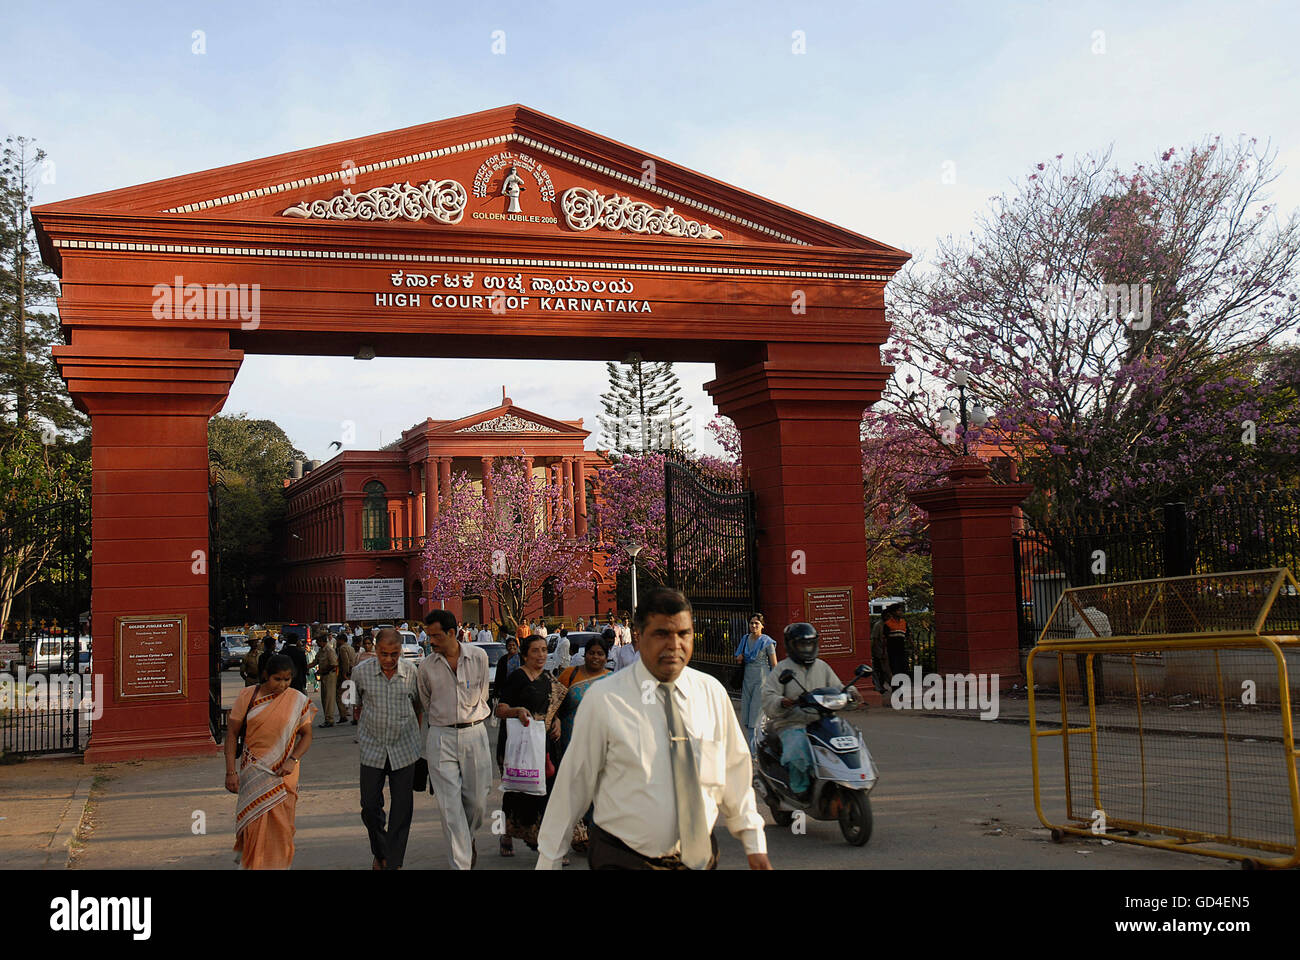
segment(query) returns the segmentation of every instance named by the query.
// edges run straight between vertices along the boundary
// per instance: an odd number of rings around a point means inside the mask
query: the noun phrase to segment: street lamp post
[[[969,455],[967,436],[968,422],[978,427],[984,426],[989,420],[988,411],[981,405],[975,404],[970,407],[969,416],[966,398],[966,388],[970,380],[970,373],[960,370],[953,374],[952,381],[958,387],[959,395],[957,412],[946,406],[939,416],[939,425],[946,431],[953,429],[959,421],[962,429],[962,455]]]
[[[637,577],[636,558],[643,548],[643,545],[633,540],[628,540],[623,543],[623,547],[630,557],[632,561],[632,603],[634,612],[638,604],[637,591]]]

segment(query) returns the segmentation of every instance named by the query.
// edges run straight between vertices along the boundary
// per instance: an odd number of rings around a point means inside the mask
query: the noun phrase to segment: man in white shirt
[[[631,665],[640,658],[638,634],[634,633],[630,643],[621,645],[615,647],[612,654],[615,672]],[[611,639],[612,630],[605,630],[605,636],[607,640]]]
[[[493,642],[493,636],[486,623],[483,623],[476,637],[476,642],[483,644]]]
[[[717,866],[717,848],[711,832],[719,814],[744,847],[751,869],[772,869],[766,854],[763,817],[756,810],[750,754],[726,690],[715,678],[687,667],[693,652],[693,624],[690,603],[677,590],[657,589],[648,593],[635,611],[640,642],[640,659],[628,668],[591,686],[585,696],[539,832],[537,869],[556,869],[570,843],[574,826],[595,800],[588,852],[591,869],[711,869]]]
[[[456,617],[448,610],[433,610],[425,619],[433,652],[418,666],[417,684],[426,722],[425,756],[428,763],[430,789],[437,797],[451,869],[469,870],[477,859],[474,836],[485,818],[488,795],[492,784],[491,750],[485,721],[491,713],[487,703],[490,680],[487,653],[458,639]]]
[[[571,659],[570,642],[568,639],[568,632],[567,628],[562,627],[559,632],[559,636],[555,652],[556,656],[555,660],[557,673],[567,668],[570,664]]]

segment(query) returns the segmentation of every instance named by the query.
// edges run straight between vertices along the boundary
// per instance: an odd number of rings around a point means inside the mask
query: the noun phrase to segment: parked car
[[[221,639],[220,647],[221,667],[222,672],[232,666],[238,666],[250,650],[250,642],[245,634],[224,634]]]
[[[489,665],[489,700],[493,699],[495,695],[495,676],[498,663],[502,656],[506,654],[507,648],[504,643],[495,642],[474,644],[487,653]]]
[[[79,654],[69,654],[68,661],[65,667],[65,673],[79,673],[85,675],[89,675],[93,673],[92,666],[92,650],[84,647]]]
[[[29,673],[55,673],[63,671],[67,665],[67,659],[73,651],[73,642],[72,638],[46,637],[37,639],[27,655],[26,667]]]
[[[890,606],[897,603],[907,604],[907,597],[895,596],[890,597],[884,597],[871,600],[869,606],[869,612],[871,616],[880,616]]]
[[[559,637],[558,633],[547,637],[548,656],[545,669],[550,672],[565,669],[572,664],[572,654],[577,650],[585,647],[586,642],[592,638],[597,638],[601,636],[600,632],[581,631],[583,632],[570,631],[567,636],[569,643],[571,658],[569,663],[559,664],[557,648]]]
[[[399,631],[402,643],[402,654],[404,658],[411,659],[418,661],[422,660],[424,656],[424,652],[421,648],[416,634],[408,630],[409,631]]]
[[[298,646],[306,652],[310,649],[311,630],[309,624],[297,622],[284,624],[280,629],[278,635],[280,641],[286,642],[291,636],[297,638]]]

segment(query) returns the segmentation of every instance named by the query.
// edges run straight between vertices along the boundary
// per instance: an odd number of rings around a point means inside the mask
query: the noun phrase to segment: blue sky
[[[1293,48],[1300,33],[1300,5],[1282,2],[1192,3],[658,3],[652,4],[68,3],[7,1],[0,13],[0,134],[33,136],[54,160],[54,183],[40,186],[37,202],[48,202],[519,102],[922,256],[942,234],[965,235],[988,202],[1039,159],[1114,148],[1114,160],[1126,165],[1215,134],[1270,140],[1286,169],[1273,192],[1283,211],[1300,207],[1300,95]],[[425,417],[453,418],[497,403],[504,383],[518,404],[560,418],[584,417],[592,431],[606,377],[600,364],[498,361],[249,357],[224,409],[277,420],[310,456],[324,458],[344,419],[358,423],[358,446],[368,447]],[[710,365],[678,367],[701,426],[714,412],[700,385],[713,376]],[[495,30],[505,30],[505,54],[491,52]],[[303,383],[345,383],[305,395]],[[803,33],[806,53],[793,53],[795,30]],[[193,53],[195,30],[203,30],[204,54]]]

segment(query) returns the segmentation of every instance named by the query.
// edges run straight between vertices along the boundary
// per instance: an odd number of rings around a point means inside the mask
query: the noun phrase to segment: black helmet
[[[802,622],[791,624],[784,629],[784,640],[788,656],[797,663],[806,666],[811,665],[817,658],[819,650],[819,636],[815,627],[811,623]]]

